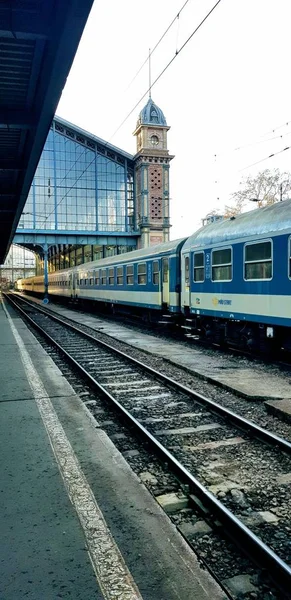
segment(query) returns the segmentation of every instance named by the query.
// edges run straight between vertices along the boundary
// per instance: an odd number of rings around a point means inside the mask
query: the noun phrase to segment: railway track
[[[119,410],[130,425],[170,467],[184,485],[189,501],[197,504],[201,501],[222,525],[227,534],[258,564],[267,570],[276,584],[284,593],[289,592],[291,579],[289,536],[289,520],[280,516],[280,508],[289,501],[284,478],[291,472],[291,443],[163,375],[103,343],[73,325],[18,297],[11,302],[52,343],[59,349],[81,374]],[[269,490],[271,486],[270,506],[266,497],[262,504],[262,493],[266,485]],[[274,524],[276,522],[276,535],[273,540]]]

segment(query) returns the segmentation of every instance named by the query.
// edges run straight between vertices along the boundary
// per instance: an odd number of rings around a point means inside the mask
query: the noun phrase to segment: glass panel
[[[114,285],[114,268],[109,268],[109,285]]]
[[[200,252],[202,253],[195,253],[194,256],[194,267],[204,267],[204,252]]]
[[[138,283],[141,284],[146,284],[146,263],[141,263],[143,264],[138,264]]]
[[[102,285],[106,285],[106,269],[102,269],[101,272],[101,281]]]
[[[163,259],[163,281],[164,283],[168,282],[168,274],[169,266],[168,259]]]
[[[95,151],[78,142],[73,133],[71,138],[56,130],[53,125],[50,131],[41,156],[23,213],[18,226],[21,229],[25,228],[46,230],[87,231],[131,231],[134,227],[134,207],[133,174],[132,167],[117,162],[115,154],[110,158],[102,155],[102,150]]]
[[[134,281],[134,274],[133,265],[127,265],[126,268],[126,280],[128,285],[133,285]]]
[[[117,284],[119,285],[123,285],[123,267],[117,267]]]
[[[213,251],[212,256],[212,265],[216,265],[227,264],[231,263],[231,250],[230,248],[228,249],[224,249]]]
[[[246,262],[251,261],[256,261],[268,259],[271,259],[271,243],[269,240],[268,242],[264,242],[245,246],[245,260]]]
[[[271,243],[269,240],[268,242],[264,242],[248,245],[245,246],[245,279],[250,280],[255,280],[272,279],[272,250]]]
[[[194,268],[194,282],[203,282],[204,280],[204,267],[200,267],[198,268]]]
[[[194,282],[200,282],[204,281],[204,252],[200,252],[198,253],[194,253],[194,274],[193,272],[194,278]]]
[[[245,266],[245,279],[252,279],[256,280],[261,279],[271,279],[272,275],[272,263],[273,262],[269,261],[268,262],[250,263],[246,263]]]
[[[158,285],[159,283],[159,262],[157,261],[153,261],[153,283],[154,285]]]
[[[215,281],[224,280],[222,281],[227,281],[231,280],[232,276],[231,271],[231,265],[227,265],[229,266],[224,266],[212,267],[212,280]]]

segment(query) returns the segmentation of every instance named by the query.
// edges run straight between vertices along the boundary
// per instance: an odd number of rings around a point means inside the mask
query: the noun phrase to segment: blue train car
[[[185,242],[181,252],[182,285],[181,300],[181,310],[191,324],[192,330],[221,342],[223,339],[240,341],[248,346],[267,346],[270,341],[275,345],[289,345],[289,329],[291,325],[291,199],[203,227]]]

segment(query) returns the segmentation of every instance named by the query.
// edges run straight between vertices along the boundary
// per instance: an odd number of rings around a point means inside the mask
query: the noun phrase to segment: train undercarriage
[[[291,338],[289,329],[281,326],[276,326],[269,324],[238,320],[230,320],[206,316],[194,315],[188,315],[185,319],[185,323],[181,326],[184,330],[186,336],[223,347],[232,347],[250,352],[266,354],[278,352],[284,350],[291,352]]]

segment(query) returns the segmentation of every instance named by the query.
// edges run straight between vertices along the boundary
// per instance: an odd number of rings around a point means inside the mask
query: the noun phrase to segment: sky
[[[149,77],[148,64],[136,75],[149,54],[175,17],[180,14],[153,54],[151,60],[152,83],[173,58],[172,63],[152,87],[152,99],[162,110],[171,129],[168,133],[168,151],[175,156],[170,166],[170,189],[171,239],[188,236],[200,227],[202,218],[213,210],[223,213],[224,207],[231,204],[231,194],[239,189],[243,178],[263,170],[278,168],[283,171],[291,171],[291,150],[281,151],[291,145],[291,105],[290,50],[291,0],[222,0],[202,26],[182,49],[183,45],[209,11],[217,0],[189,0],[183,8],[186,0],[95,0],[61,99],[56,114],[132,154],[136,153],[136,138],[132,135],[140,111],[146,103]],[[254,208],[254,203],[249,203],[250,210]]]

